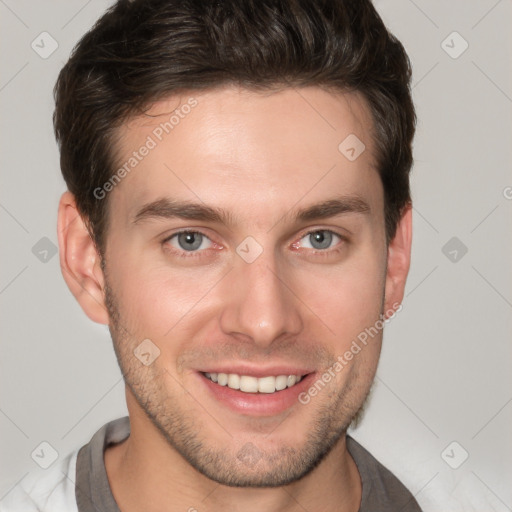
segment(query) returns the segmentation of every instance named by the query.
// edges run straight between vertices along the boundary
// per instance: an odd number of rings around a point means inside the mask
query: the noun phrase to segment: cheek
[[[129,324],[128,328],[134,336],[153,339],[157,340],[167,336],[172,336],[173,331],[183,331],[187,324],[208,301],[206,296],[209,290],[213,288],[219,277],[197,269],[184,271],[147,261],[129,261],[125,259],[111,274],[112,287],[117,298],[122,319]]]
[[[136,253],[131,257],[112,255],[111,260],[119,263],[109,266],[109,282],[118,301],[121,317],[130,333],[138,339],[150,338],[155,340],[171,339],[178,334],[185,340],[192,341],[193,331],[215,316],[220,317],[224,301],[218,293],[224,286],[214,289],[227,272],[226,268],[189,267],[180,269],[166,264],[159,259],[144,258],[142,252],[139,258]],[[310,319],[304,329],[311,329],[311,335],[320,337],[326,342],[325,335],[329,333],[322,324],[327,325],[334,333],[333,349],[340,350],[368,326],[373,325],[381,312],[382,299],[384,287],[384,263],[374,245],[365,244],[343,262],[334,265],[316,264],[283,269],[284,279],[297,296],[296,307],[304,316]]]
[[[333,331],[338,350],[351,343],[364,329],[374,324],[381,314],[384,289],[384,269],[383,262],[378,259],[375,252],[369,251],[367,255],[361,254],[360,256],[351,258],[342,264],[315,274],[303,275],[300,280],[300,295],[311,310]]]

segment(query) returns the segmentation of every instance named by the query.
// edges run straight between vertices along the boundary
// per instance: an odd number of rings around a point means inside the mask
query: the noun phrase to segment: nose
[[[278,269],[274,256],[268,256],[265,250],[256,261],[249,263],[239,259],[223,284],[228,300],[224,302],[220,320],[221,328],[224,333],[244,338],[250,338],[251,342],[263,348],[268,348],[273,342],[300,333],[303,327],[303,322],[300,309],[301,302],[294,294],[290,274]]]

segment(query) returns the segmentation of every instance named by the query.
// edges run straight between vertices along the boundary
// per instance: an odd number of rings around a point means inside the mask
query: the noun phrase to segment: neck
[[[346,447],[346,439],[343,435],[335,446],[316,468],[303,478],[286,486],[271,488],[241,488],[225,486],[207,478],[190,465],[166,440],[141,410],[130,415],[131,434],[124,442],[108,447],[104,455],[106,469],[113,496],[122,512],[133,512],[143,510],[147,512],[159,512],[163,510],[223,512],[227,510],[234,512],[259,512],[263,509],[272,512],[302,512],[306,510],[319,510],[345,512],[358,512],[362,492],[360,477],[356,466]]]

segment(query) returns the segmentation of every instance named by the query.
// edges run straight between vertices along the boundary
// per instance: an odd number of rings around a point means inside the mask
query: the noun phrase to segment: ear
[[[410,264],[412,237],[412,205],[408,205],[404,210],[400,220],[394,237],[388,247],[388,254],[386,278],[384,312],[395,311],[403,299],[406,281],[409,270]]]
[[[60,264],[63,276],[71,292],[77,300],[88,317],[97,323],[108,324],[109,318],[104,298],[104,278],[101,266],[101,259],[98,253],[84,221],[77,209],[74,195],[67,191],[60,198],[58,213],[58,238],[60,253]]]

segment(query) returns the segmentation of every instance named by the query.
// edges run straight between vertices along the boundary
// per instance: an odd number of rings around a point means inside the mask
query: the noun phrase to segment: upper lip
[[[219,373],[245,375],[260,378],[269,376],[290,375],[296,375],[303,376],[313,372],[312,369],[301,367],[295,367],[288,365],[284,365],[268,367],[258,367],[246,365],[215,365],[217,366],[207,367],[197,370],[203,373]]]

